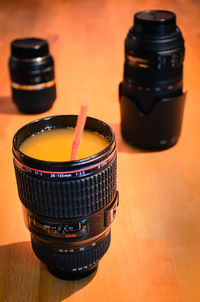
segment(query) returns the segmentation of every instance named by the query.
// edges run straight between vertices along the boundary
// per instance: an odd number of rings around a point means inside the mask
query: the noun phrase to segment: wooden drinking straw
[[[81,142],[81,139],[85,125],[85,124],[87,117],[88,103],[84,102],[81,106],[79,115],[78,116],[75,129],[74,138],[73,138],[71,154],[70,159],[72,161],[76,160],[77,156],[78,149]]]

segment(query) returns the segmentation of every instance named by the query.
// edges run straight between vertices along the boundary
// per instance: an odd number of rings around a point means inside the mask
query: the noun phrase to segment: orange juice
[[[38,133],[34,134],[29,137],[22,143],[20,147],[20,151],[29,156],[36,159],[48,161],[69,161],[71,152],[72,143],[74,135],[74,128],[59,128],[55,129],[44,130]],[[77,159],[80,159],[88,157],[98,153],[107,147],[109,143],[108,140],[104,138],[104,136],[96,132],[93,132],[88,130],[84,130],[80,145],[78,150]]]

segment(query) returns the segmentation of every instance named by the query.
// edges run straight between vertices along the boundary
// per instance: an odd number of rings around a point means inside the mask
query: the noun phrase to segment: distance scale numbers
[[[79,252],[84,252],[96,246],[102,239],[102,237],[97,239],[95,240],[97,241],[93,241],[83,246],[84,245],[77,247],[78,246],[74,247],[68,247],[56,248],[55,251],[60,253],[71,254]],[[111,229],[107,230],[103,238],[103,239],[109,235],[110,230]],[[98,259],[97,263],[99,261]]]
[[[176,68],[182,65],[184,60],[184,52],[178,51],[174,53],[167,53],[169,54],[163,53],[158,53],[150,58],[146,58],[138,57],[130,53],[126,54],[125,58],[127,61],[129,66],[135,67],[148,69],[149,68],[155,68],[158,70],[166,70]]]
[[[166,70],[180,67],[183,63],[184,57],[184,53],[178,51],[178,52],[170,54],[165,54],[159,53],[157,57],[157,62],[156,66],[158,70]]]
[[[85,219],[81,221],[77,222],[68,223],[62,224],[54,224],[46,223],[42,222],[38,219],[29,214],[29,223],[31,227],[35,230],[40,232],[41,233],[45,233],[52,236],[62,238],[74,238],[84,236],[88,234],[88,221]]]
[[[99,262],[99,258],[98,260],[93,262],[94,263],[91,263],[88,265],[80,267],[74,268],[72,268],[72,272],[75,272],[84,270],[90,268],[95,265]]]
[[[77,252],[84,252],[89,249],[90,249],[95,246],[96,246],[97,242],[93,242],[89,244],[90,245],[85,246],[70,248],[72,247],[68,248],[60,248],[56,249],[56,252],[62,253],[66,253],[71,254]]]

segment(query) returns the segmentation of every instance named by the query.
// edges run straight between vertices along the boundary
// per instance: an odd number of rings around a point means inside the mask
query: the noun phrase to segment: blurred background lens
[[[125,41],[125,57],[123,81],[120,86],[121,124],[123,137],[131,144],[139,147],[158,150],[167,148],[175,144],[179,138],[181,127],[185,97],[183,93],[183,77],[184,41],[180,30],[176,25],[176,17],[174,13],[169,11],[151,10],[153,11],[144,11],[136,13],[134,17],[134,26],[130,28]]]
[[[12,97],[18,108],[22,112],[31,114],[44,112],[51,107],[56,98],[56,89],[54,71],[54,62],[49,50],[48,43],[46,40],[38,38],[24,38],[22,39],[18,39],[11,42],[11,55],[9,61],[10,79],[11,81]]]

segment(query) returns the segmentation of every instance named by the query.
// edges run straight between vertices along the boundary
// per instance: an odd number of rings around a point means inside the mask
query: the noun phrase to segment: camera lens
[[[13,101],[21,112],[34,114],[43,112],[49,110],[56,98],[56,88],[54,74],[54,64],[53,59],[49,51],[48,43],[46,40],[38,38],[24,38],[22,39],[18,39],[11,42],[11,55],[9,61],[9,66]]]
[[[102,121],[88,117],[86,122],[85,129],[99,133],[108,141],[108,146],[100,152],[89,157],[74,161],[58,162],[45,161],[32,158],[22,153],[20,150],[21,143],[33,134],[49,129],[56,129],[68,127],[75,127],[77,116],[71,115],[66,116],[54,116],[38,120],[24,126],[14,135],[13,144],[14,164],[19,196],[22,203],[26,227],[30,230],[33,250],[38,258],[46,265],[50,272],[59,278],[68,279],[77,279],[86,276],[96,269],[99,261],[106,252],[110,244],[111,228],[111,224],[115,216],[118,203],[118,193],[116,189],[116,144],[114,134],[110,127]]]
[[[176,16],[173,12],[158,10],[149,10],[136,13],[134,17],[134,25],[129,31],[125,43],[125,57],[123,81],[120,85],[121,122],[122,136],[130,143],[139,147],[158,150],[168,148],[176,143],[180,135],[185,97],[183,93],[183,80],[184,40],[180,30],[176,25]]]

